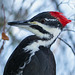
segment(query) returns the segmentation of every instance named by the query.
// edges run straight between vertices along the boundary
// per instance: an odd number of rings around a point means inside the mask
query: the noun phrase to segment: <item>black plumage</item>
[[[24,48],[28,45],[33,42],[38,42],[36,41],[41,39],[39,38],[34,35],[33,35],[31,36],[30,36],[24,39],[18,46],[14,51],[7,62],[4,72],[4,74],[2,75],[56,75],[56,65],[53,53],[51,52],[50,47],[39,46],[39,50],[36,52],[34,53],[36,54],[31,57],[31,61],[30,62],[28,61],[30,57],[31,54],[30,51],[26,52],[23,48]],[[23,66],[24,66],[25,62],[26,64],[24,68],[19,68]],[[22,71],[22,74],[19,73]]]

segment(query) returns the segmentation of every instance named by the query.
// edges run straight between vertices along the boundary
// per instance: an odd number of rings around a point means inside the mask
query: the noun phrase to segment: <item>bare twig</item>
[[[4,48],[5,41],[3,39],[3,43],[0,49],[0,55],[1,53]]]
[[[5,13],[4,6],[2,3],[2,7],[4,16],[4,20],[3,31],[5,33],[6,21]],[[3,43],[0,49],[0,54],[4,48],[5,40],[3,40]]]
[[[75,56],[75,53],[73,49],[69,44],[59,37],[57,38],[64,42],[67,46],[69,46],[74,54]]]
[[[4,23],[3,28],[3,32],[5,32],[6,23],[6,19],[5,14],[4,5],[2,3],[2,7],[4,16]]]
[[[69,29],[65,29],[62,31],[70,31],[75,32],[74,30]]]

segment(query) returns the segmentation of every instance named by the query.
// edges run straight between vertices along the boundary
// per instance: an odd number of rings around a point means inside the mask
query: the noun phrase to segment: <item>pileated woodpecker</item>
[[[43,12],[35,16],[29,20],[25,21],[20,21],[8,22],[8,25],[22,27],[34,33],[36,35],[32,35],[24,39],[18,46],[14,51],[8,60],[4,70],[4,74],[2,75],[56,75],[56,65],[55,61],[54,56],[50,49],[51,46],[54,42],[58,36],[61,32],[64,27],[65,27],[67,23],[71,22],[71,20],[68,20],[65,16],[64,17],[62,13],[58,12],[50,11],[52,12]]]

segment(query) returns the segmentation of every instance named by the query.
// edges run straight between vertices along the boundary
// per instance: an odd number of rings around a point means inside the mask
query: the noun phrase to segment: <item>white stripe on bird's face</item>
[[[61,31],[61,29],[53,27],[51,27],[48,25],[46,25],[35,21],[33,22],[28,22],[33,25],[37,25],[41,27],[46,31],[51,34],[53,34],[54,38],[56,38],[59,34]],[[50,36],[49,34],[39,32],[37,29],[32,29],[32,27],[30,31],[37,35],[39,37],[44,38],[48,38],[49,40]]]
[[[56,19],[49,19],[45,18],[46,21],[59,21]]]

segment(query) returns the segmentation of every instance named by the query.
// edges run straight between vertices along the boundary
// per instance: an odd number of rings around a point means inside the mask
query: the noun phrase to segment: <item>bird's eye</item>
[[[46,21],[43,19],[42,18],[41,23],[44,23]]]

